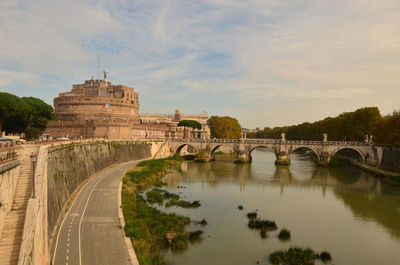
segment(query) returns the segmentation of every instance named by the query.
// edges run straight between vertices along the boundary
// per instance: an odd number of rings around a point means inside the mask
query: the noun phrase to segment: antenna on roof
[[[99,81],[100,77],[99,79],[100,69],[99,71],[100,65],[100,54],[98,54],[98,70],[97,68],[98,72],[98,76],[97,78]]]

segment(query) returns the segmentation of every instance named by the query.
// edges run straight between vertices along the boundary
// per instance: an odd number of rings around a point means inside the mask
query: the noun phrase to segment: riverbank
[[[159,180],[170,170],[176,168],[182,163],[182,158],[176,156],[168,158],[143,161],[127,172],[123,178],[123,182],[121,195],[122,199],[122,209],[125,221],[125,225],[124,229],[126,236],[130,238],[136,253],[138,260],[141,265],[158,265],[167,264],[166,259],[160,254],[160,250],[170,248],[174,250],[186,248],[189,240],[200,235],[202,231],[190,232],[186,231],[186,226],[191,223],[191,219],[187,217],[173,213],[165,213],[152,206],[157,196],[155,195],[161,195],[165,197],[169,195],[176,200],[176,203],[186,201],[178,201],[179,195],[172,194],[158,188],[152,190],[146,193],[146,197],[144,197],[143,191],[152,186],[161,186],[165,184]]]
[[[349,159],[349,162],[354,166],[366,171],[367,172],[377,176],[384,177],[388,178],[397,182],[400,183],[400,173],[390,171],[381,169],[376,167],[370,166],[363,163],[357,161],[353,159]]]
[[[378,177],[383,177],[387,179],[392,183],[396,184],[400,184],[400,173],[386,170],[365,164],[354,159],[344,156],[340,155],[336,155],[332,161],[334,163],[330,163],[330,166],[336,167],[337,166],[353,166],[372,174]]]

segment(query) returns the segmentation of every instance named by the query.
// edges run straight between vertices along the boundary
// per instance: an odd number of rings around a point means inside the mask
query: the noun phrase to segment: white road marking
[[[78,235],[79,251],[79,264],[81,264],[81,229],[83,232],[83,227],[81,227],[82,221],[89,201],[94,190],[100,181],[113,174],[117,174],[114,172],[103,171],[98,175],[95,177],[90,180],[81,188],[67,213],[64,218],[60,226],[60,228],[57,234],[54,253],[53,252],[52,264],[55,264],[55,261],[58,244],[61,231],[64,225],[65,220],[70,216],[72,218],[68,233],[68,239],[69,241],[71,228],[75,217],[80,216],[78,212],[83,200],[84,195],[81,195],[82,191],[86,192],[92,189],[86,202],[86,204],[79,223]],[[76,211],[71,213],[71,211],[74,207],[78,199],[80,199],[78,206],[75,207]],[[120,175],[127,170],[125,169],[119,169],[117,172],[119,176]],[[143,160],[138,160],[136,161],[131,161],[120,164],[119,166],[126,164],[126,165],[132,162],[138,162]],[[99,178],[95,184],[91,188],[90,185],[94,182],[97,176]],[[68,253],[67,256],[67,260],[66,265],[68,265]],[[103,176],[100,174],[104,174]],[[69,252],[69,245],[68,250]]]
[[[65,221],[69,215],[74,205],[74,202],[73,202],[64,219],[61,224],[60,228],[58,232],[56,241],[55,245],[55,249],[53,255],[52,264],[55,264],[55,261],[57,249],[59,239],[61,232],[61,230],[63,226]],[[78,199],[81,193],[85,188],[87,184],[91,183],[91,181],[88,181],[81,189],[78,193],[75,201]],[[72,215],[71,213],[72,218],[70,228],[72,225],[72,223],[75,216],[79,216],[79,214],[77,213],[73,213]],[[78,210],[82,202],[82,198],[79,199],[81,199],[77,207],[76,207]]]
[[[99,182],[104,179],[104,178],[108,176],[112,175],[114,174],[105,174],[105,175],[99,178],[99,179],[94,185],[92,189],[86,202],[86,204],[82,213],[79,224],[78,233],[78,237],[79,255],[79,265],[81,265],[82,264],[81,259],[82,259],[81,254],[81,227],[83,219],[83,217],[85,213],[89,202],[92,194]],[[104,173],[106,173],[105,171]]]

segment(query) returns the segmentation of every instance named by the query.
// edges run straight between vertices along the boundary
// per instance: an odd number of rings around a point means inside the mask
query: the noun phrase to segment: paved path
[[[73,203],[61,226],[57,239],[53,260],[53,265],[118,265],[131,264],[126,244],[119,224],[118,213],[118,191],[121,178],[125,171],[134,166],[138,162],[128,162],[105,170],[94,177],[84,186]]]

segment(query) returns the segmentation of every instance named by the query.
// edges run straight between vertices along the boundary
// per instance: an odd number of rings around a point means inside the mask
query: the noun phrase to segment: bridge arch
[[[276,152],[273,147],[263,144],[259,144],[259,145],[252,146],[249,150],[248,155],[250,157],[252,152],[257,148],[265,148],[269,150],[274,152],[276,156]]]
[[[359,158],[360,156],[362,162],[365,162],[365,154],[360,150],[354,147],[348,146],[342,146],[344,147],[339,147],[333,151],[331,156],[334,156],[337,152],[341,150],[348,149],[356,151],[359,155]]]
[[[180,153],[185,146],[189,146],[193,148],[196,152],[197,153],[199,152],[198,148],[195,148],[197,147],[188,143],[183,143],[179,145],[178,145],[174,151],[174,154],[180,155]]]
[[[318,152],[313,148],[308,146],[303,145],[297,146],[296,146],[290,151],[293,152],[298,149],[303,148],[310,150],[316,155],[318,161],[320,160],[320,156]]]
[[[216,145],[211,147],[210,154],[211,157],[213,157],[217,149],[222,146],[222,144],[218,144]]]

